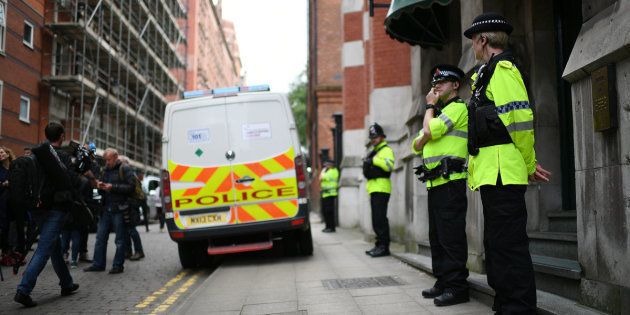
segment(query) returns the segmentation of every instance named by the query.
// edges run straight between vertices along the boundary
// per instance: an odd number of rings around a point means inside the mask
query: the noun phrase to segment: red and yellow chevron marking
[[[261,221],[279,219],[293,217],[298,213],[298,205],[297,200],[288,200],[284,201],[267,203],[254,204],[238,206],[236,208],[238,220],[239,223],[245,223],[255,221]]]
[[[285,172],[294,172],[295,151],[291,148],[284,153],[259,162],[211,167],[197,167],[177,164],[170,160],[168,165],[172,182],[197,183],[200,187],[172,190],[171,195],[174,211],[231,206],[228,224],[276,219],[295,216],[298,210],[297,201],[291,199],[297,199],[297,182],[294,174],[288,174],[280,179],[270,179],[262,180],[264,176]],[[255,180],[248,183],[235,183],[239,178],[249,177]],[[183,224],[176,219],[177,225],[183,228]],[[236,205],[235,209],[232,205]]]

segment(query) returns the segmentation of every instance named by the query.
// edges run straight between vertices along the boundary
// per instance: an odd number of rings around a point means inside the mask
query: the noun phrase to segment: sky
[[[289,92],[291,83],[306,69],[308,44],[308,0],[222,0],[223,19],[231,20],[234,24],[242,62],[246,78],[246,85],[269,84],[272,91],[285,93]]]

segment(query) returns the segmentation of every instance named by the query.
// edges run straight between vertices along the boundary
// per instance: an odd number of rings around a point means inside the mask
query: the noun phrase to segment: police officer
[[[426,98],[427,103],[422,130],[412,143],[412,151],[417,154],[422,154],[424,164],[419,169],[420,180],[426,182],[428,193],[429,227],[429,238],[431,247],[432,269],[437,280],[433,287],[422,291],[423,298],[434,298],[434,304],[441,306],[453,305],[469,301],[467,278],[469,274],[466,265],[467,258],[466,217],[467,204],[465,163],[467,156],[467,108],[465,102],[457,95],[465,75],[463,71],[453,65],[438,65],[432,69],[432,87]]]
[[[527,213],[524,195],[529,181],[548,181],[551,174],[537,163],[534,147],[533,115],[523,81],[512,54],[507,48],[509,35],[513,28],[502,15],[494,13],[485,13],[475,18],[472,24],[463,34],[471,40],[476,59],[484,63],[473,76],[472,97],[469,104],[468,145],[469,153],[468,182],[471,190],[480,190],[484,215],[484,242],[488,283],[496,292],[493,309],[501,314],[532,314],[536,312],[536,291],[533,267],[528,247],[528,237],[526,231]]]
[[[367,184],[367,189],[370,199],[373,229],[376,235],[376,243],[373,249],[366,251],[366,254],[372,257],[378,257],[390,255],[389,248],[390,240],[389,229],[389,225],[387,217],[387,207],[391,192],[391,182],[390,177],[393,170],[395,158],[393,151],[388,145],[385,140],[386,136],[382,128],[379,124],[375,123],[369,127],[369,134],[370,144],[373,148],[363,162],[363,170],[364,176],[368,179]]]
[[[334,211],[338,193],[338,186],[339,172],[333,161],[328,159],[324,160],[324,167],[320,175],[321,200],[322,214],[324,218],[325,228],[321,232],[328,233],[335,232],[335,220]]]

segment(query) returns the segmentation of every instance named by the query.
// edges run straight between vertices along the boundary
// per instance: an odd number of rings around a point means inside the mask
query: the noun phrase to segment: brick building
[[[566,305],[578,303],[616,314],[627,312],[630,298],[630,266],[618,263],[630,260],[630,236],[627,232],[630,221],[630,126],[628,80],[630,76],[630,0],[607,0],[555,1],[533,0],[506,1],[488,0],[391,0],[389,9],[376,7],[371,18],[369,13],[371,0],[344,0],[340,3],[343,24],[335,31],[343,35],[341,50],[343,73],[342,83],[344,128],[339,201],[339,221],[341,226],[358,228],[368,236],[373,235],[365,182],[361,173],[361,158],[366,155],[367,126],[373,122],[381,124],[396,155],[396,165],[391,177],[393,189],[388,214],[393,239],[405,245],[408,252],[421,257],[430,255],[426,187],[414,177],[413,170],[422,161],[410,151],[411,142],[422,126],[425,94],[430,90],[430,70],[437,62],[457,65],[470,75],[476,63],[470,41],[461,34],[478,14],[491,11],[502,13],[514,26],[510,44],[524,79],[535,116],[535,128],[537,161],[554,173],[550,182],[530,184],[526,195],[530,244],[539,295],[568,300]],[[467,234],[468,238],[468,268],[476,273],[484,274],[483,221],[481,200],[478,192],[468,192]],[[538,306],[546,311],[555,312],[548,308],[547,300],[541,299]],[[318,123],[317,116],[309,116],[312,126]],[[469,98],[468,89],[464,89],[463,98]],[[311,50],[311,58],[320,52]],[[427,257],[415,261],[427,261]]]
[[[220,3],[208,0],[117,1],[48,0],[46,1],[0,0],[0,145],[6,145],[20,155],[24,147],[44,141],[43,128],[49,121],[60,121],[66,128],[66,140],[93,141],[100,150],[111,146],[131,160],[131,164],[145,171],[157,173],[161,163],[161,137],[164,108],[168,102],[180,98],[183,90],[240,84],[241,67],[236,40],[233,28],[229,23],[224,33],[220,12]]]
[[[341,11],[341,0],[332,0],[320,1],[312,0],[308,2],[310,8],[309,33],[308,88],[307,111],[307,143],[310,154],[311,165],[314,178],[318,177],[321,170],[321,149],[328,150],[328,158],[336,157],[332,130],[335,126],[333,114],[342,112],[342,85],[343,71],[341,65],[341,45],[344,35],[340,31],[343,22]],[[311,193],[314,197],[319,195],[319,183],[315,179],[311,189]],[[314,204],[317,208],[319,200],[314,200]]]
[[[45,50],[43,38],[49,36],[42,32],[44,23],[44,7],[41,1],[14,1],[0,0],[0,144],[8,147],[18,155],[22,154],[23,148],[41,140],[39,129],[40,123],[47,120],[45,106],[49,98],[46,87],[40,84],[41,79],[43,51]]]
[[[188,57],[186,90],[203,89],[240,85],[242,81],[241,72],[242,67],[233,23],[223,20],[221,16],[221,1],[197,0],[188,0],[189,15],[188,24]]]

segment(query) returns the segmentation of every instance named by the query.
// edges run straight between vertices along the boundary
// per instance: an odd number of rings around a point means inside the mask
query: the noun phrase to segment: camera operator
[[[62,226],[68,210],[73,206],[74,190],[79,180],[79,173],[72,167],[70,155],[60,149],[62,143],[65,138],[64,127],[58,123],[50,122],[45,129],[45,135],[48,141],[33,149],[33,153],[36,155],[46,174],[40,197],[40,202],[37,208],[32,212],[33,218],[37,225],[40,233],[38,245],[18,287],[14,300],[26,307],[32,307],[37,305],[30,296],[39,275],[44,268],[49,258],[60,281],[61,295],[66,296],[71,294],[78,289],[79,285],[74,282],[62,255],[60,237]]]
[[[106,266],[106,258],[107,244],[109,236],[110,225],[115,233],[115,240],[116,250],[112,268],[108,273],[115,274],[124,272],[125,248],[125,241],[127,237],[127,228],[124,222],[123,214],[129,209],[128,197],[135,191],[135,176],[133,171],[130,166],[122,164],[118,157],[118,152],[112,148],[105,149],[104,156],[106,168],[102,177],[102,181],[99,181],[97,186],[103,198],[103,210],[98,224],[97,233],[92,266],[84,269],[87,272],[104,271]]]

